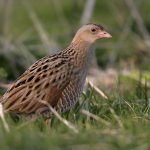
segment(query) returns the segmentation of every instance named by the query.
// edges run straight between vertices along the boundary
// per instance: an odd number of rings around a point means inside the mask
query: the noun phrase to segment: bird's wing
[[[58,57],[52,56],[54,57],[46,57],[38,61],[31,66],[8,90],[4,95],[1,100],[1,102],[6,110],[18,113],[30,113],[34,112],[38,109],[44,105],[39,102],[40,101],[46,101],[53,106],[55,106],[58,100],[61,93],[68,83],[69,83],[72,70],[68,60],[64,58]]]

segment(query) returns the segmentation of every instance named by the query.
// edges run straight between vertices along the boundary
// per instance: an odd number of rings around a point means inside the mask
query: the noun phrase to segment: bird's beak
[[[98,38],[111,38],[112,37],[111,34],[105,31],[100,31],[102,32],[98,33],[97,37],[98,35]]]

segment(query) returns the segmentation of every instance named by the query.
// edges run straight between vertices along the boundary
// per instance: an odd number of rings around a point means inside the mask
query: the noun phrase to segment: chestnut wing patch
[[[56,105],[63,90],[69,82],[71,74],[71,70],[70,66],[67,61],[60,58],[55,60],[51,62],[47,61],[48,64],[46,64],[46,60],[44,59],[43,61],[39,61],[39,65],[37,62],[30,67],[8,90],[4,95],[2,98],[1,102],[6,110],[13,112],[20,113],[30,113],[35,112],[35,111],[44,106],[38,101],[46,101],[53,106],[55,106]]]

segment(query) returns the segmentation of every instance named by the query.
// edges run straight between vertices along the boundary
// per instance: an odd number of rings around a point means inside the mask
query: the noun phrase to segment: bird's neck
[[[77,39],[72,41],[70,45],[66,50],[66,52],[72,59],[72,61],[75,67],[76,66],[78,68],[82,68],[80,69],[86,68],[87,70],[87,67],[91,59],[91,57],[90,57],[92,53],[91,50],[91,48],[92,44],[79,38]]]

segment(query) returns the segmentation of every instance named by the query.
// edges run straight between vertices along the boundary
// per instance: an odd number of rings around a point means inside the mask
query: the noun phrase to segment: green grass
[[[114,150],[119,149],[124,150],[128,149],[145,150],[150,148],[150,131],[149,133],[150,125],[150,117],[149,104],[145,99],[145,93],[144,88],[141,87],[142,96],[138,96],[136,88],[128,89],[123,95],[118,88],[122,85],[118,85],[118,87],[110,94],[108,99],[104,99],[100,96],[95,93],[92,89],[88,89],[88,91],[81,97],[80,104],[78,102],[75,107],[69,112],[62,114],[62,118],[63,117],[74,124],[73,125],[79,130],[79,133],[75,133],[61,122],[55,117],[53,117],[52,122],[52,127],[49,129],[45,124],[43,119],[41,118],[34,122],[30,122],[23,119],[18,120],[6,115],[6,119],[8,123],[10,128],[10,132],[8,134],[3,127],[1,122],[0,126],[0,143],[1,149],[5,150],[10,149],[23,149],[21,150],[30,149],[59,149],[69,149],[78,150],[87,149],[91,149],[96,150],[103,149],[107,150],[109,149]],[[99,117],[99,120],[96,120],[86,115],[81,112],[82,109],[86,110]]]

